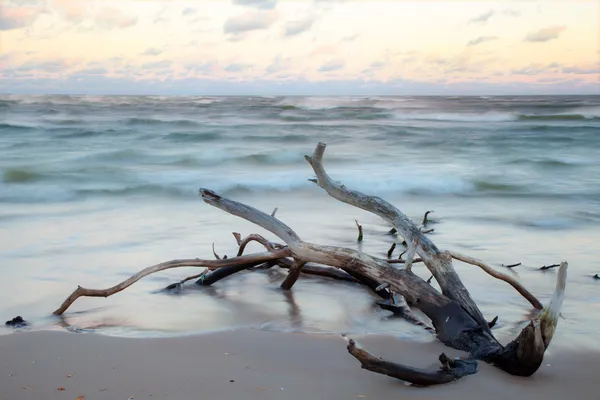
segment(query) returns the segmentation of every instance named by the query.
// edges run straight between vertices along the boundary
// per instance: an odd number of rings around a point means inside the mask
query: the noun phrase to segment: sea
[[[387,234],[391,227],[377,216],[336,201],[309,180],[315,176],[304,158],[320,141],[327,144],[324,164],[332,178],[356,190],[385,198],[419,224],[425,211],[432,210],[429,236],[438,247],[480,258],[499,271],[514,277],[546,304],[555,287],[556,269],[539,269],[566,260],[569,264],[566,296],[555,339],[563,345],[596,347],[600,322],[600,281],[594,278],[600,271],[600,96],[347,97],[59,96],[1,95],[0,100],[0,317],[3,321],[19,315],[29,321],[29,330],[55,330],[129,337],[152,337],[190,335],[247,327],[256,329],[331,334],[391,334],[407,340],[433,340],[431,334],[376,307],[374,295],[356,284],[303,275],[289,294],[278,289],[287,272],[280,269],[239,273],[205,288],[189,282],[177,294],[162,291],[165,286],[202,271],[197,268],[179,268],[151,275],[110,298],[79,298],[61,319],[51,314],[78,285],[98,289],[113,286],[144,268],[167,260],[187,258],[214,259],[213,252],[233,257],[238,249],[232,232],[261,234],[276,242],[274,235],[202,202],[197,190],[206,188],[269,213],[277,208],[277,217],[293,228],[304,241],[352,248],[383,258],[393,242],[399,243],[393,257],[400,255],[402,238]],[[473,266],[455,262],[455,268],[488,320],[499,316],[494,332],[504,342],[515,336],[532,315],[532,307],[510,286]],[[430,276],[423,264],[412,269],[426,280]],[[356,221],[364,227],[364,240],[358,243]],[[251,244],[247,252],[264,251],[259,245]],[[11,334],[13,329],[0,327],[0,334]]]

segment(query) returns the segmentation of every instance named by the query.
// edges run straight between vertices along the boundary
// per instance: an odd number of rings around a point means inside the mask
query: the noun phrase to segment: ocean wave
[[[163,139],[175,142],[192,143],[199,143],[215,141],[222,139],[222,135],[217,132],[200,132],[196,133],[180,132],[174,132],[163,136]]]
[[[466,113],[421,113],[411,112],[407,113],[403,112],[392,112],[392,118],[399,120],[427,120],[438,121],[461,122],[503,122],[514,121],[518,119],[517,115],[513,113],[503,112]]]
[[[5,123],[0,123],[0,131],[6,130],[7,131],[28,131],[37,129],[34,126],[17,124]]]
[[[265,142],[270,143],[274,142],[289,143],[303,143],[312,142],[312,138],[308,135],[304,134],[275,134],[273,135],[251,135],[243,136],[239,138],[241,140],[255,142]]]
[[[128,125],[135,125],[158,126],[171,126],[188,127],[192,127],[201,125],[199,122],[191,120],[186,119],[170,120],[166,120],[151,118],[131,117],[133,118],[126,118],[123,122]]]
[[[139,185],[134,185],[117,188],[93,188],[79,189],[74,192],[79,196],[77,197],[120,197],[143,196],[179,197],[191,198],[196,196],[196,189],[191,188],[187,190],[171,186],[156,184],[137,184]]]
[[[8,168],[4,170],[2,175],[4,183],[24,183],[35,182],[43,179],[44,175],[36,171],[30,169],[22,168]]]
[[[545,168],[566,168],[579,167],[593,165],[595,164],[589,160],[584,159],[580,158],[567,160],[568,159],[546,158],[518,158],[506,162],[510,164],[523,165],[531,165],[540,167]]]
[[[275,102],[274,105],[285,110],[301,109],[302,110],[329,110],[339,108],[359,108],[375,104],[376,102],[363,97],[285,97]]]
[[[54,138],[63,139],[68,139],[87,138],[92,137],[113,135],[116,136],[123,136],[138,132],[132,129],[116,129],[112,128],[104,129],[94,130],[79,128],[70,128],[66,129],[62,128],[52,128],[45,131],[52,133]]]
[[[541,115],[543,114],[535,115],[519,115],[519,120],[530,121],[570,121],[593,120],[600,120],[600,115],[587,114],[581,113],[583,114],[549,114]]]

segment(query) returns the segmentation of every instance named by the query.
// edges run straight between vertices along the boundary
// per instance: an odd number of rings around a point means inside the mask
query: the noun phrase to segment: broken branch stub
[[[378,373],[387,375],[413,384],[419,386],[427,386],[448,383],[477,372],[477,362],[473,360],[452,360],[443,353],[438,357],[442,366],[436,371],[429,371],[412,367],[397,363],[390,362],[374,355],[367,350],[359,343],[350,338],[347,348],[348,352],[360,362],[362,368]]]

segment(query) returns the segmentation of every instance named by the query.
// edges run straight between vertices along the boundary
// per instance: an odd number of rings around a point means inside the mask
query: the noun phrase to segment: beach
[[[511,398],[552,399],[576,398],[582,400],[597,399],[600,386],[596,376],[600,366],[599,353],[567,350],[554,345],[547,353],[543,365],[534,376],[526,378],[513,377],[480,361],[478,373],[449,384],[424,388],[406,386],[402,381],[360,369],[359,363],[345,351],[346,342],[339,335],[317,336],[307,334],[272,332],[245,329],[187,337],[146,339],[132,339],[59,332],[36,332],[0,337],[0,399],[75,399],[81,396],[87,399],[241,399],[358,399],[362,398],[445,399],[484,398],[492,400]],[[464,355],[437,342],[411,343],[386,336],[356,337],[373,352],[391,360],[425,368],[436,367],[437,356],[442,352],[452,356]]]
[[[461,97],[334,97],[4,96],[0,96],[0,206],[0,315],[5,321],[21,314],[29,323],[26,333],[0,326],[0,399],[38,399],[219,398],[370,398],[390,396],[419,399],[504,398],[511,395],[541,398],[597,399],[600,308],[598,249],[600,213],[600,163],[597,157],[600,101],[599,96]],[[233,256],[238,250],[232,232],[261,234],[278,242],[270,233],[203,203],[197,192],[201,187],[277,215],[306,242],[346,247],[384,258],[392,243],[397,243],[396,258],[402,250],[401,238],[388,234],[390,226],[376,216],[334,200],[310,182],[313,173],[304,158],[318,142],[327,142],[326,167],[332,178],[363,192],[385,198],[419,224],[426,210],[432,210],[429,236],[437,246],[484,260],[497,270],[511,275],[546,304],[556,284],[556,269],[540,270],[542,266],[569,261],[566,297],[553,342],[539,371],[531,378],[515,378],[480,362],[478,374],[441,387],[413,388],[391,378],[364,371],[346,351],[341,334],[360,339],[373,352],[388,359],[419,367],[433,366],[441,352],[459,356],[423,330],[375,306],[376,296],[357,284],[303,275],[289,293],[278,288],[288,272],[279,268],[238,273],[207,288],[188,283],[178,292],[164,292],[163,287],[200,272],[197,268],[175,269],[152,275],[110,298],[80,298],[60,319],[51,314],[78,285],[96,289],[111,287],[146,267],[172,259],[193,258],[213,259],[213,247],[220,256]],[[513,340],[532,315],[531,305],[511,287],[471,265],[455,262],[455,269],[487,320],[499,317],[494,333],[503,344]],[[426,268],[416,263],[412,270],[424,279],[431,277]],[[363,226],[364,241],[357,242],[356,220]],[[252,243],[246,253],[264,250]],[[511,270],[502,265],[521,263]]]

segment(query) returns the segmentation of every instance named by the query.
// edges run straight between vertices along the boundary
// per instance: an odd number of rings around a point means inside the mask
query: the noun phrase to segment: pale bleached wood
[[[118,284],[112,287],[105,289],[89,289],[79,286],[61,305],[58,309],[53,312],[54,315],[62,315],[70,306],[70,305],[80,297],[108,297],[125,289],[144,277],[157,272],[175,268],[186,267],[196,267],[219,268],[245,264],[260,263],[290,256],[290,251],[286,249],[281,249],[273,251],[238,257],[228,259],[210,260],[192,259],[174,260],[154,265],[146,268]]]
[[[323,166],[323,159],[326,143],[318,143],[312,156],[304,156],[313,169],[316,175],[316,183],[332,197],[340,201],[375,214],[379,216],[394,227],[407,243],[418,243],[416,250],[440,286],[444,295],[460,304],[479,324],[484,329],[489,329],[486,320],[466,289],[452,266],[452,257],[446,252],[441,252],[421,231],[408,217],[390,203],[380,197],[367,195],[355,190],[349,189],[344,185],[331,179]]]
[[[438,333],[443,338],[444,326],[448,321],[444,321],[437,313],[438,308],[450,307],[451,300],[443,296],[420,278],[409,271],[398,269],[389,264],[386,260],[377,258],[356,250],[333,246],[318,245],[302,241],[296,233],[288,226],[276,218],[245,204],[223,197],[208,189],[200,189],[200,194],[204,202],[215,207],[253,223],[269,231],[277,236],[287,244],[294,258],[299,260],[336,267],[350,273],[358,273],[377,282],[388,282],[393,291],[404,296],[407,301],[418,308],[423,307],[422,311],[432,319]]]
[[[557,276],[557,280],[556,287],[548,306],[544,308],[540,314],[540,326],[546,349],[548,347],[553,336],[557,325],[565,294],[567,274],[568,264],[566,261],[561,262]]]
[[[526,300],[530,302],[533,307],[541,311],[544,307],[543,304],[529,291],[517,281],[513,278],[494,269],[482,261],[450,250],[451,258],[473,265],[477,266],[490,275],[509,284],[519,292]]]

